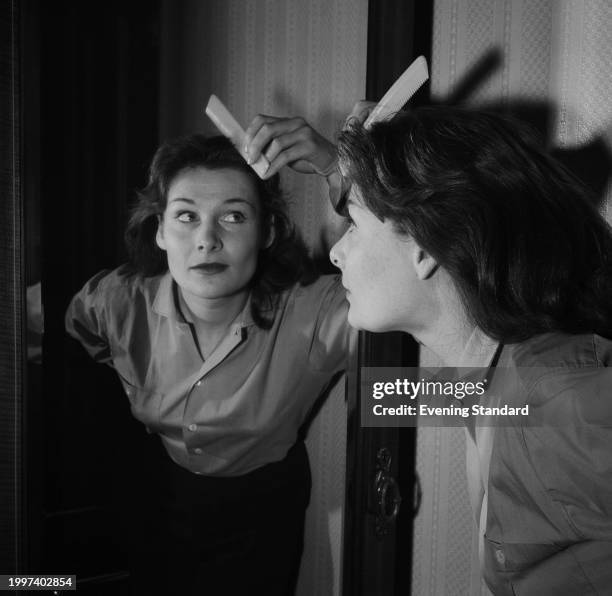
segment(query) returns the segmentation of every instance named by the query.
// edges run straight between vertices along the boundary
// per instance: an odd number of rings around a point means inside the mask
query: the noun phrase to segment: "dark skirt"
[[[269,464],[243,476],[223,478],[196,475],[178,466],[166,457],[153,482],[147,483],[141,503],[135,510],[140,512],[134,524],[132,576],[133,594],[148,596],[152,594],[214,596],[250,595],[287,596],[294,594],[303,545],[305,511],[309,501],[311,482],[308,458],[303,442],[298,442],[282,461]]]

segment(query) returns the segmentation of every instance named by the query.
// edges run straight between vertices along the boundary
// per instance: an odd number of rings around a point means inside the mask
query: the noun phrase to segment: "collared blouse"
[[[183,318],[175,303],[176,285],[169,273],[155,277],[125,276],[117,270],[96,275],[73,298],[66,314],[66,330],[80,342],[94,359],[114,367],[129,399],[133,415],[152,432],[159,434],[171,458],[179,465],[197,474],[232,476],[244,474],[268,463],[281,460],[296,440],[298,431],[315,402],[336,374],[345,368],[349,335],[345,293],[338,276],[324,276],[308,286],[296,285],[282,294],[270,329],[262,329],[252,321],[249,301],[214,352],[204,361],[199,353],[189,325]]]
[[[495,595],[576,595],[612,593],[612,341],[596,335],[573,335],[550,333],[534,337],[521,343],[503,346],[489,392],[500,403],[515,407],[529,406],[529,416],[522,422],[500,424],[490,417],[479,421],[473,436],[467,433],[468,482],[480,533],[480,554],[485,580]],[[483,355],[480,362],[470,361],[470,365],[487,366],[496,345],[481,339],[477,342]]]

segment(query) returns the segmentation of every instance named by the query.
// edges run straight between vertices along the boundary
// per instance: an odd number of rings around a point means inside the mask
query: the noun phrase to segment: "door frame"
[[[347,450],[344,534],[343,595],[348,596],[370,595],[389,596],[410,594],[413,520],[418,504],[418,479],[416,475],[416,428],[362,428],[360,420],[361,401],[360,370],[365,366],[405,367],[418,365],[418,345],[409,335],[400,333],[373,334],[360,331],[357,353],[347,373],[348,418],[347,423]],[[368,10],[368,37],[366,87],[366,99],[376,101],[417,56],[424,55],[430,65],[433,16],[433,0],[389,0],[384,2],[370,0]],[[392,500],[394,495],[387,490],[381,492],[381,477],[386,477],[387,486],[398,487],[403,500],[396,518],[392,524],[381,518],[381,509],[394,503],[378,503],[382,494]],[[429,84],[425,84],[409,102],[412,107],[427,103],[429,96]],[[381,450],[390,457],[389,470],[381,470]]]

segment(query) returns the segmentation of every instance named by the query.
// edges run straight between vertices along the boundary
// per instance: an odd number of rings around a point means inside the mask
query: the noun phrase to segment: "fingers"
[[[298,164],[305,160],[309,157],[308,149],[302,145],[297,144],[290,147],[277,154],[277,156],[270,161],[270,165],[264,176],[264,179],[268,179],[278,172],[279,172],[282,167],[289,164],[293,165]],[[302,168],[296,168],[300,171],[308,171],[307,166]]]
[[[350,114],[346,119],[343,128],[345,128],[351,121],[355,120],[361,123],[365,122],[370,113],[374,108],[376,106],[376,102],[368,101],[364,100],[360,100],[354,104]]]
[[[283,135],[293,132],[303,126],[307,126],[305,122],[302,118],[281,118],[264,115],[257,115],[246,130],[245,139],[245,151],[250,163],[256,161],[265,149],[266,151],[265,156],[271,161],[268,150],[272,151],[272,160],[278,153],[278,151],[287,146],[287,141],[282,139]],[[274,147],[267,147],[274,141]]]
[[[285,165],[289,165],[298,172],[322,174],[328,169],[334,165],[336,158],[335,146],[328,140],[311,127],[303,118],[279,118],[271,116],[259,115],[250,124],[245,135],[245,152],[251,164],[258,159],[262,153],[271,164],[264,178],[268,178],[276,173]]]
[[[305,127],[301,127],[286,133],[281,136],[274,138],[264,152],[265,157],[271,162],[277,158],[280,153],[296,145],[301,146],[301,155],[306,156],[315,152],[317,148],[309,128]]]

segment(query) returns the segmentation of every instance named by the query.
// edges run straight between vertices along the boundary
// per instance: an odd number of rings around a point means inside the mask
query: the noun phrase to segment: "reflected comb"
[[[244,151],[244,144],[245,132],[240,125],[225,106],[216,95],[212,94],[205,109],[206,114],[222,135],[229,139],[239,153],[248,163],[246,155]],[[270,165],[269,161],[262,154],[256,161],[250,165],[260,178],[263,178]]]

